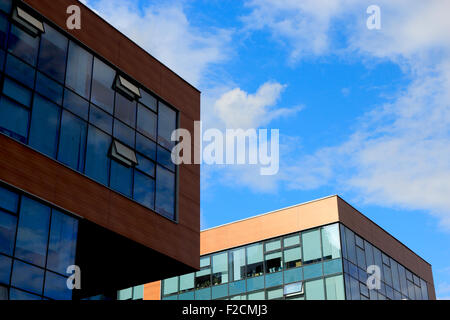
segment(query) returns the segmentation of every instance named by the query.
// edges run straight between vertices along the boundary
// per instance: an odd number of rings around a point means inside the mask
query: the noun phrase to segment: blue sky
[[[236,1],[230,0],[162,1],[87,0],[88,5],[129,37],[202,91],[202,117],[205,127],[225,128],[236,120],[230,116],[240,113],[239,124],[280,130],[280,171],[276,176],[262,177],[254,166],[202,166],[201,204],[202,228],[207,228],[332,194],[338,194],[432,264],[438,298],[450,298],[450,132],[450,23],[446,15],[450,9],[450,3],[443,1],[400,0],[396,1],[332,0],[258,0]],[[368,30],[366,9],[372,3],[381,7],[381,30]]]

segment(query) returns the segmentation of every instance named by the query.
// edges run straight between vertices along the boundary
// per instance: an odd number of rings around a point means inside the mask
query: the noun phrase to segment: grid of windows
[[[0,186],[0,300],[39,300],[43,299],[70,300],[73,292],[67,288],[67,267],[75,263],[76,245],[78,226],[78,220],[60,211],[41,202],[37,201],[4,186]]]
[[[139,89],[126,80],[128,84],[140,91],[141,98],[132,99],[115,89],[119,72],[96,56],[48,24],[44,23],[45,32],[32,36],[9,17],[11,9],[10,1],[3,1],[0,12],[0,132],[21,142],[122,194],[170,219],[175,220],[176,180],[176,168],[171,159],[172,143],[169,136],[177,126],[177,112],[143,89]],[[120,161],[111,155],[112,145],[116,140],[129,149],[137,163]]]
[[[402,265],[356,234],[344,226],[340,226],[344,267],[345,286],[347,299],[354,300],[404,300],[408,299],[415,300],[428,300],[428,290],[426,281],[420,278],[407,269]],[[379,289],[368,290],[367,281],[369,275],[367,272],[369,266],[375,266],[379,267],[381,280]]]
[[[144,286],[142,285],[141,285],[129,288],[118,291],[117,300],[142,300],[143,298],[144,290]]]
[[[197,272],[162,280],[162,300],[193,300],[228,299],[233,300],[289,299],[307,299],[311,300],[324,299],[345,299],[344,281],[340,248],[339,228],[338,224],[330,225],[236,248],[208,255],[202,256],[200,263],[201,269]]]

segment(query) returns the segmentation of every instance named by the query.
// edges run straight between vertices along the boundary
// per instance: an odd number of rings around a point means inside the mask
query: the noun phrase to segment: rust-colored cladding
[[[131,200],[11,139],[0,134],[0,147],[3,151],[0,161],[0,180],[41,198],[63,209],[73,213],[179,261],[192,268],[199,269],[200,198],[200,165],[179,165],[178,188],[178,224],[161,216]],[[200,119],[200,92],[130,40],[78,1],[62,0],[24,0],[25,3],[80,41],[86,46],[150,90],[179,111],[179,127],[188,129],[194,137],[193,122]],[[68,30],[66,26],[67,7],[74,4],[81,8],[81,30]]]

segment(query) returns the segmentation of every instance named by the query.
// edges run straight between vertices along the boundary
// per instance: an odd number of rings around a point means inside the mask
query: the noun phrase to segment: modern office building
[[[200,238],[200,169],[198,165],[175,166],[171,160],[171,134],[175,128],[187,128],[193,135],[194,121],[200,119],[200,92],[138,46],[77,0],[0,0],[0,299],[82,299],[98,295],[115,299],[117,290],[198,270]],[[69,29],[66,21],[70,15],[67,8],[75,4],[81,11],[81,29]],[[80,283],[73,280],[74,275],[80,275],[81,289],[69,290],[66,283]],[[134,297],[139,295],[137,288]]]
[[[213,299],[248,300],[282,299],[291,300],[311,300],[334,299],[365,300],[436,299],[431,265],[413,252],[338,196],[332,196],[209,229],[201,232],[201,270],[144,285],[144,299],[155,300],[209,300]],[[379,286],[376,286],[375,277],[370,277],[373,273],[371,266],[379,266]],[[120,293],[119,298],[131,296],[128,290]],[[369,290],[368,285],[375,284],[375,289]]]

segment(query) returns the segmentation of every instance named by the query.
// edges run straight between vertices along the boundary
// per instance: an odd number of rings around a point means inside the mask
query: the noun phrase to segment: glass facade
[[[141,87],[141,98],[132,100],[115,90],[114,83],[119,71],[49,24],[44,23],[45,32],[35,37],[24,31],[10,19],[11,6],[9,1],[1,1],[9,5],[0,6],[0,132],[13,138],[137,202],[172,220],[176,220],[176,175],[177,169],[171,160],[171,150],[173,143],[170,139],[172,131],[177,128],[177,112]],[[112,143],[115,139],[135,153],[138,164],[129,166],[110,157]]]
[[[68,215],[53,207],[8,188],[0,185],[0,300],[39,300],[43,299],[68,300],[72,299],[72,291],[67,288],[67,281],[70,274],[66,273],[68,266],[75,264],[76,245],[78,230],[78,219]]]

